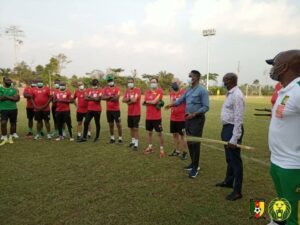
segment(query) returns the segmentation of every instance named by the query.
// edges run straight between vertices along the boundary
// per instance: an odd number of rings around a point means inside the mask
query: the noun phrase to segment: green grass
[[[245,129],[244,144],[256,147],[255,151],[243,151],[244,170],[243,199],[235,202],[229,202],[224,199],[230,190],[215,188],[215,183],[221,181],[224,177],[226,165],[224,157],[223,147],[219,145],[203,144],[201,151],[201,170],[196,180],[187,179],[187,175],[182,168],[189,162],[169,157],[160,160],[158,151],[149,156],[143,156],[142,151],[134,152],[123,146],[106,144],[109,138],[108,128],[104,112],[101,117],[101,141],[96,143],[71,143],[67,140],[58,143],[53,140],[45,140],[35,141],[22,138],[18,140],[12,145],[5,145],[0,147],[0,225],[59,225],[132,224],[142,225],[151,224],[198,224],[215,225],[228,224],[235,225],[266,224],[266,221],[255,221],[249,218],[249,199],[258,197],[265,198],[268,202],[276,196],[268,171],[269,153],[267,143],[267,137],[269,118],[253,117],[254,107],[269,107],[269,98],[248,98],[245,119]],[[223,101],[223,97],[211,99],[211,106],[205,125],[204,137],[215,139],[219,139],[221,126],[220,121],[220,109]],[[26,126],[25,105],[22,101],[19,105],[19,112],[18,133],[23,137],[27,131]],[[124,130],[124,140],[129,141],[129,131],[126,127],[126,107],[123,106],[122,115]],[[169,112],[163,111],[163,125],[165,133],[169,131]],[[172,140],[169,135],[165,135],[165,149],[170,152],[172,148]],[[145,130],[141,128],[141,148],[146,146]],[[75,117],[73,108],[73,125],[75,128]],[[144,125],[144,117],[142,116],[141,125]]]

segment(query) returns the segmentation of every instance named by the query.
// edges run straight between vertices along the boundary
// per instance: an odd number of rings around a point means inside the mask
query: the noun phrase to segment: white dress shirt
[[[243,117],[245,109],[245,99],[243,94],[240,89],[236,86],[235,87],[228,91],[227,96],[222,107],[221,114],[221,120],[223,125],[227,124],[231,124],[234,125],[233,133],[232,137],[229,142],[229,143],[237,145],[238,139],[242,136],[242,131]]]

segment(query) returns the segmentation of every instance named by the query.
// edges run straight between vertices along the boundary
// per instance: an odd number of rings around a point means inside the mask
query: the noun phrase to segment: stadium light
[[[207,80],[206,87],[208,91],[209,85],[209,78],[210,66],[209,57],[210,59],[209,42],[210,37],[216,35],[216,30],[214,29],[206,29],[204,30],[203,31],[203,36],[207,38]]]

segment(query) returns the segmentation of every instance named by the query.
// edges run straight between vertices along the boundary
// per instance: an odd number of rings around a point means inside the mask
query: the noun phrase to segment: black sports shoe
[[[241,193],[233,192],[227,196],[226,199],[226,200],[233,201],[237,200],[238,199],[242,198],[242,194]]]
[[[134,146],[134,143],[131,143],[127,146],[130,148]]]
[[[133,149],[134,151],[138,151],[138,146],[134,146]]]
[[[91,137],[91,135],[87,135],[88,139],[92,138]]]
[[[119,139],[118,142],[118,144],[123,144],[123,140]]]
[[[96,142],[100,139],[95,137],[94,140],[94,142]]]
[[[182,160],[186,160],[187,158],[187,152],[183,152],[181,158]]]
[[[86,138],[82,138],[76,141],[80,143],[82,142],[86,142],[88,140]]]
[[[173,151],[173,152],[168,155],[171,156],[177,156],[181,153],[176,150]]]
[[[40,133],[43,138],[45,135],[43,131],[40,132]]]
[[[109,140],[108,144],[112,144],[116,142],[115,141],[114,139],[110,139],[110,142]]]
[[[81,138],[82,137],[77,135],[77,140],[78,142]]]

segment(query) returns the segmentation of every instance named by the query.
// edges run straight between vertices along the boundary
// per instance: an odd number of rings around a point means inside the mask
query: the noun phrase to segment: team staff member
[[[228,91],[227,96],[222,108],[221,115],[221,119],[223,126],[221,134],[221,139],[229,144],[224,146],[225,150],[225,155],[227,164],[227,168],[226,175],[224,181],[216,184],[216,186],[223,187],[233,188],[233,192],[229,194],[226,198],[228,200],[234,201],[242,197],[243,166],[242,160],[240,155],[241,151],[236,145],[241,144],[244,131],[243,126],[243,118],[245,110],[245,102],[243,94],[237,85],[238,78],[236,74],[232,73],[227,73],[223,78],[224,84]]]
[[[50,118],[50,108],[49,104],[52,99],[52,97],[50,89],[46,86],[45,86],[41,78],[37,79],[37,88],[33,89],[32,96],[32,101],[34,108],[35,115],[35,119],[37,122],[37,133],[34,139],[37,140],[41,138],[41,133],[43,126],[43,121],[44,121],[47,132],[47,138],[51,140],[50,127],[50,122],[49,124]]]
[[[84,128],[83,137],[77,142],[86,142],[87,138],[88,128],[91,121],[94,118],[96,129],[96,135],[94,141],[95,142],[99,139],[100,131],[100,118],[102,109],[101,107],[101,103],[102,91],[99,86],[99,82],[97,79],[93,79],[91,85],[92,83],[92,88],[88,89],[86,92],[86,96],[85,98],[88,102],[87,110],[87,114],[84,123]]]
[[[205,121],[205,114],[209,109],[209,98],[208,91],[204,87],[199,84],[199,81],[201,76],[200,72],[196,70],[192,70],[189,75],[189,79],[188,82],[191,86],[181,97],[172,104],[165,107],[168,108],[176,106],[181,104],[186,103],[185,118],[185,131],[188,136],[192,136],[201,137],[202,135],[204,125]],[[184,168],[189,172],[189,177],[194,179],[198,175],[200,154],[200,142],[189,141],[187,142],[188,146],[190,155],[192,161],[190,165]]]
[[[32,137],[33,135],[33,126],[34,112],[34,108],[31,100],[32,96],[33,89],[34,89],[36,85],[34,81],[32,80],[30,80],[28,85],[25,88],[23,93],[24,99],[25,97],[27,101],[26,106],[26,111],[28,122],[28,132],[26,135],[26,137]]]
[[[70,111],[70,103],[73,102],[71,91],[66,89],[66,85],[64,82],[60,82],[59,87],[59,91],[57,91],[53,97],[53,103],[56,103],[56,112],[55,114],[57,122],[58,130],[59,131],[57,141],[64,139],[63,132],[63,125],[66,124],[69,132],[70,140],[70,141],[74,141],[73,135],[72,132],[72,127]]]
[[[127,120],[128,128],[130,129],[131,137],[132,139],[130,145],[129,143],[129,147],[133,147],[134,151],[138,149],[139,135],[139,126],[141,111],[141,103],[140,105],[141,97],[141,92],[139,88],[134,86],[134,78],[128,78],[128,87],[126,90],[122,101],[127,104],[128,104],[128,115]]]
[[[85,98],[88,91],[87,88],[86,90],[82,81],[80,81],[77,83],[78,89],[75,91],[74,96],[74,104],[76,105],[77,109],[76,115],[77,123],[77,140],[81,139],[82,130],[82,126],[83,120],[86,116],[88,104],[88,102]],[[91,127],[89,124],[88,137],[91,135]],[[77,102],[76,104],[76,100],[77,98]]]
[[[179,148],[182,147],[183,149],[182,158],[183,160],[187,159],[187,144],[186,139],[185,132],[183,132],[185,128],[185,112],[186,104],[184,103],[176,107],[172,107],[171,110],[170,127],[170,131],[173,135],[173,136],[175,147],[174,151],[168,156],[178,156],[180,153]],[[185,93],[185,89],[182,89],[181,86],[179,79],[175,78],[172,82],[170,96],[170,102],[173,103],[178,99]]]
[[[163,146],[164,142],[162,132],[163,131],[162,126],[162,119],[160,103],[162,102],[163,94],[163,93],[162,89],[158,88],[158,79],[153,77],[150,81],[150,90],[147,90],[145,94],[145,98],[144,105],[146,105],[146,125],[147,135],[148,147],[144,150],[144,154],[149,154],[154,152],[154,150],[152,144],[152,136],[153,128],[157,133],[158,137],[160,146],[160,158],[165,157],[164,147]]]
[[[20,100],[19,92],[16,88],[12,87],[12,81],[10,78],[6,77],[2,80],[4,80],[4,86],[0,87],[0,101],[1,121],[1,125],[2,139],[0,145],[0,146],[5,144],[8,143],[13,144],[13,134],[17,133],[16,132],[16,130],[17,114],[18,114],[16,102]],[[8,119],[10,122],[10,135],[7,134],[7,127]]]
[[[54,127],[54,131],[55,129],[53,136],[57,135],[58,133],[58,126],[56,116],[56,110],[57,104],[56,102],[52,102],[51,110],[53,119]],[[54,82],[54,87],[51,91],[51,95],[54,96],[58,93],[60,89],[59,90],[60,86],[60,80],[56,79]]]
[[[300,50],[289,50],[278,54],[274,59],[268,60],[266,62],[274,67],[271,68],[270,75],[271,79],[278,81],[282,84],[283,88],[279,91],[277,100],[272,109],[272,116],[269,129],[269,147],[271,154],[271,160],[270,172],[278,197],[287,199],[291,205],[291,212],[290,216],[286,221],[287,225],[300,225],[300,138],[299,138],[300,122]],[[275,224],[273,221],[269,224]]]
[[[115,121],[118,131],[118,143],[121,144],[123,143],[122,138],[122,134],[121,117],[119,101],[120,93],[120,89],[119,87],[115,85],[114,80],[112,75],[107,75],[106,80],[107,80],[107,84],[108,86],[103,89],[103,93],[102,100],[106,100],[106,110],[107,120],[109,124],[109,128],[111,137],[109,142],[110,144],[115,143],[114,132],[114,123]]]

